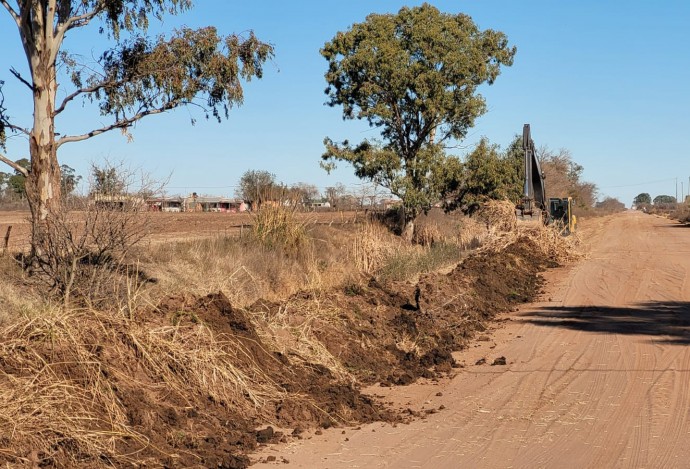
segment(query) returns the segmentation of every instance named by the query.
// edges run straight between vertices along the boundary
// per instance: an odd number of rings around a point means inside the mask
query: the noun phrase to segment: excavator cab
[[[549,198],[548,215],[548,224],[556,224],[562,227],[564,235],[569,235],[575,231],[577,222],[576,217],[573,213],[574,201],[572,197],[565,198]]]

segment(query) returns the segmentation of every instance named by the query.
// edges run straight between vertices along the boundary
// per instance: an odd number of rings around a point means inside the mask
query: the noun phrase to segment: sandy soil
[[[467,365],[452,379],[403,387],[369,389],[387,401],[412,407],[425,416],[407,425],[371,424],[352,429],[326,430],[287,445],[270,446],[254,457],[258,467],[333,468],[402,468],[623,467],[686,468],[690,459],[690,255],[690,229],[668,220],[631,211],[616,216],[592,221],[583,229],[590,244],[589,257],[574,268],[553,270],[546,276],[549,283],[541,301],[499,318],[492,331],[474,347],[456,354],[456,360]],[[490,366],[498,357],[506,357],[507,365]]]

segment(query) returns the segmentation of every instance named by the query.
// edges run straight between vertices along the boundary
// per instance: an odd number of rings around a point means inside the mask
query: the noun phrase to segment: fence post
[[[9,225],[6,232],[4,239],[4,244],[3,255],[7,252],[9,243],[10,235],[11,235],[12,225]]]

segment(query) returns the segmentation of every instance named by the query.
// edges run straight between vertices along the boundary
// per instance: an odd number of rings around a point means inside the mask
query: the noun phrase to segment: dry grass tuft
[[[371,274],[378,270],[386,261],[391,256],[403,249],[404,243],[398,238],[392,236],[389,230],[383,224],[373,221],[362,224],[354,237],[351,253],[356,267],[360,272],[367,274]]]
[[[491,200],[482,205],[475,216],[486,224],[487,228],[493,233],[510,232],[516,231],[517,227],[517,222],[515,210],[515,206],[512,202],[504,200],[501,201]]]
[[[281,206],[263,206],[253,217],[252,231],[255,238],[262,244],[269,247],[278,246],[290,252],[295,252],[301,248],[306,242],[306,229],[310,220],[299,220],[296,215],[295,209]]]
[[[295,310],[292,302],[287,302],[279,308],[277,313],[271,314],[267,312],[254,312],[253,322],[257,327],[257,332],[263,343],[298,362],[306,365],[313,364],[320,364],[330,371],[337,380],[343,382],[354,382],[354,378],[343,366],[339,359],[332,355],[315,334],[315,330],[323,329],[325,324],[329,324],[339,329],[343,327],[339,312],[331,305],[326,305],[317,298],[308,304],[300,302],[301,310]]]
[[[579,233],[574,233],[568,236],[564,236],[563,228],[556,224],[546,226],[540,223],[527,223],[523,224],[518,224],[515,231],[506,232],[492,238],[482,246],[481,251],[489,251],[498,252],[503,250],[509,245],[519,241],[521,239],[531,239],[548,258],[561,265],[567,264],[573,262],[582,258],[581,239]]]

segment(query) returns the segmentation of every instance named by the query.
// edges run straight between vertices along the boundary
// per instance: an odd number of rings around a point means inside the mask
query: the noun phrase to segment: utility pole
[[[676,176],[675,181],[675,196],[677,202],[678,200],[678,179]]]

